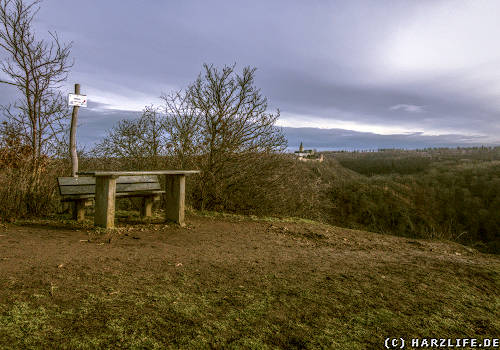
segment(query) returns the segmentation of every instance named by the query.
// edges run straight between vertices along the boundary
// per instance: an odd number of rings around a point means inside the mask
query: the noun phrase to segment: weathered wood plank
[[[59,186],[67,186],[90,185],[95,185],[95,177],[85,176],[87,177],[59,177],[58,182]],[[126,183],[153,183],[158,182],[158,177],[155,175],[146,175],[144,176],[120,176],[117,180],[117,184]]]
[[[91,194],[95,194],[95,185],[83,185],[79,186],[59,186],[60,192],[60,194],[64,196],[69,195],[78,195]]]
[[[146,191],[162,190],[161,189],[161,185],[157,182],[155,183],[146,183],[124,184],[117,184],[117,193],[124,192]]]
[[[116,197],[141,197],[154,196],[156,201],[159,196],[157,196],[165,193],[165,191],[159,191],[161,190],[158,191],[154,191],[136,192],[124,192],[118,193],[117,192]]]
[[[159,190],[157,191],[148,191],[130,192],[126,192],[118,193],[117,192],[116,197],[144,197],[151,196],[155,197],[155,200],[159,200],[160,196],[160,195],[165,193],[165,191]],[[82,199],[91,199],[95,198],[95,194],[85,194],[83,195],[68,195],[61,199],[62,202],[71,202]]]
[[[59,186],[78,185],[95,185],[95,177],[58,177],[58,182]]]
[[[122,184],[117,184],[116,189],[117,193],[123,192],[146,191],[150,191],[161,190],[161,187],[159,183],[154,183],[144,183]],[[95,194],[95,185],[82,185],[80,186],[60,186],[60,194],[64,196],[72,195]]]
[[[196,170],[160,170],[156,171],[85,171],[79,172],[76,174],[81,175],[104,176],[122,176],[131,175],[129,176],[136,175],[188,175],[200,173],[200,171]]]
[[[118,177],[117,182],[117,184],[126,183],[154,183],[154,182],[158,183],[158,177],[155,175],[144,175],[142,176],[122,176]]]
[[[66,196],[61,199],[62,202],[72,202],[76,200],[83,199],[92,199],[96,196],[92,194],[90,195],[80,195]]]

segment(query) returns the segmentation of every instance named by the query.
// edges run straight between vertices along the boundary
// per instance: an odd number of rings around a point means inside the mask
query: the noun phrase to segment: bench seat
[[[142,197],[151,195],[155,194],[160,195],[165,193],[165,191],[144,191],[140,192],[128,192],[116,193],[116,197]],[[78,199],[91,199],[95,198],[95,194],[87,194],[83,195],[66,195],[60,200],[63,202],[70,202],[74,201]]]
[[[159,200],[161,196],[166,191],[162,191],[160,184],[156,175],[143,175],[141,176],[121,176],[117,179],[116,190],[116,197],[142,197],[143,201],[141,211],[141,216],[148,217],[152,215],[152,207],[153,201]],[[60,193],[62,202],[75,202],[73,213],[74,219],[81,222],[85,216],[85,206],[91,206],[95,196],[96,178],[86,176],[84,177],[58,177],[59,193]]]

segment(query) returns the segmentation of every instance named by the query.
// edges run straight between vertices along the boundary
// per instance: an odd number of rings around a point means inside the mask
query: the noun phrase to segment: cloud
[[[287,148],[291,151],[297,149],[302,141],[304,147],[320,150],[373,150],[387,148],[412,149],[419,149],[431,147],[469,147],[487,145],[493,146],[500,145],[500,143],[490,143],[481,136],[473,136],[457,134],[427,135],[420,133],[383,135],[367,132],[359,132],[350,130],[338,129],[298,128],[284,127],[282,129],[289,143]]]
[[[386,148],[400,148],[413,149],[431,147],[468,147],[486,145],[500,145],[498,141],[491,140],[486,136],[455,133],[444,133],[433,135],[426,134],[422,132],[382,134],[375,132],[362,132],[345,128],[292,127],[288,126],[280,126],[289,142],[289,150],[294,150],[302,142],[309,148],[315,148],[319,150],[356,150]],[[108,109],[87,109],[80,109],[79,124],[77,134],[77,142],[80,147],[84,146],[89,150],[106,135],[112,126],[121,119],[134,119],[140,117],[140,112]]]
[[[119,116],[128,117],[138,114],[148,104],[162,104],[158,97],[164,92],[185,87],[196,79],[204,62],[219,66],[236,63],[237,71],[247,65],[257,68],[256,85],[268,99],[271,111],[278,107],[282,113],[281,126],[349,129],[358,132],[391,135],[421,132],[425,135],[476,135],[500,142],[500,46],[494,42],[500,34],[497,17],[500,6],[497,0],[454,2],[447,0],[409,1],[380,0],[375,2],[363,0],[340,2],[317,1],[313,2],[218,0],[207,2],[191,0],[179,2],[155,1],[142,2],[111,0],[89,0],[76,13],[72,2],[45,0],[36,18],[36,33],[42,35],[49,30],[58,32],[63,41],[73,41],[72,56],[76,59],[63,94],[73,90],[72,84],[78,82],[89,99],[89,107],[85,111],[92,122],[93,132],[84,131],[91,124],[82,124],[82,133],[90,141],[112,125]],[[0,85],[0,103],[10,103],[17,96],[8,86]]]
[[[414,105],[408,104],[398,104],[390,107],[389,110],[395,111],[399,110],[403,110],[407,112],[414,113],[420,113],[424,111],[424,110],[423,106]]]
[[[407,16],[405,25],[396,27],[380,46],[381,59],[386,69],[394,69],[400,72],[418,74],[431,74],[475,66],[493,61],[497,61],[500,57],[500,49],[497,43],[497,39],[500,34],[500,28],[498,24],[498,13],[500,9],[500,4],[497,0],[467,1],[458,2],[447,0],[445,1],[433,1],[425,3]]]
[[[91,149],[107,135],[111,129],[118,121],[126,119],[130,120],[138,118],[141,116],[141,112],[135,111],[108,109],[98,103],[89,101],[89,108],[80,108],[78,117],[77,140],[78,147],[84,147],[87,149]]]

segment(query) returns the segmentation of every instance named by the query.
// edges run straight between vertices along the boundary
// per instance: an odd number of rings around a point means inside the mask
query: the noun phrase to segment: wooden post
[[[141,217],[151,217],[152,215],[152,208],[154,200],[155,199],[151,196],[146,196],[148,197],[143,197],[142,201],[141,212]]]
[[[114,228],[115,207],[116,185],[116,176],[96,176],[95,210],[94,219],[94,225],[107,228]]]
[[[175,222],[182,226],[185,226],[184,218],[185,198],[185,175],[165,175],[166,179],[166,205],[165,212],[167,220]]]
[[[78,166],[78,160],[76,148],[76,138],[77,118],[79,106],[73,106],[72,118],[71,122],[70,135],[70,153],[72,164],[72,176],[77,178]],[[79,201],[75,201],[73,204],[73,216],[75,220],[79,221],[83,221],[85,214],[85,205]],[[80,94],[80,85],[75,83],[75,94]]]
[[[74,202],[74,204],[73,219],[77,221],[83,221],[85,218],[85,214],[86,200],[78,200]]]
[[[77,178],[78,166],[78,159],[76,147],[76,138],[77,118],[78,114],[79,106],[73,106],[70,134],[70,151],[72,163],[72,176]],[[75,84],[75,94],[80,94],[80,84]]]

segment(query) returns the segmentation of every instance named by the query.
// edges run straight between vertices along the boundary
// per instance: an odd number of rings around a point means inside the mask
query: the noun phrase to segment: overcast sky
[[[457,145],[500,144],[500,26],[498,20],[500,0],[477,0],[279,1],[235,1],[91,0],[83,1],[44,0],[35,23],[38,35],[46,35],[48,30],[57,32],[63,41],[73,41],[72,56],[76,60],[64,92],[70,92],[77,81],[90,102],[88,109],[81,109],[78,133],[79,142],[86,144],[98,141],[118,119],[136,117],[147,104],[161,105],[159,96],[172,90],[184,88],[196,78],[205,62],[219,66],[236,63],[238,72],[247,65],[257,68],[256,84],[268,99],[271,110],[281,109],[279,125],[284,126],[292,148],[304,138],[306,147],[324,149],[353,148],[453,146]],[[16,96],[9,87],[0,84],[0,103],[10,102]]]

